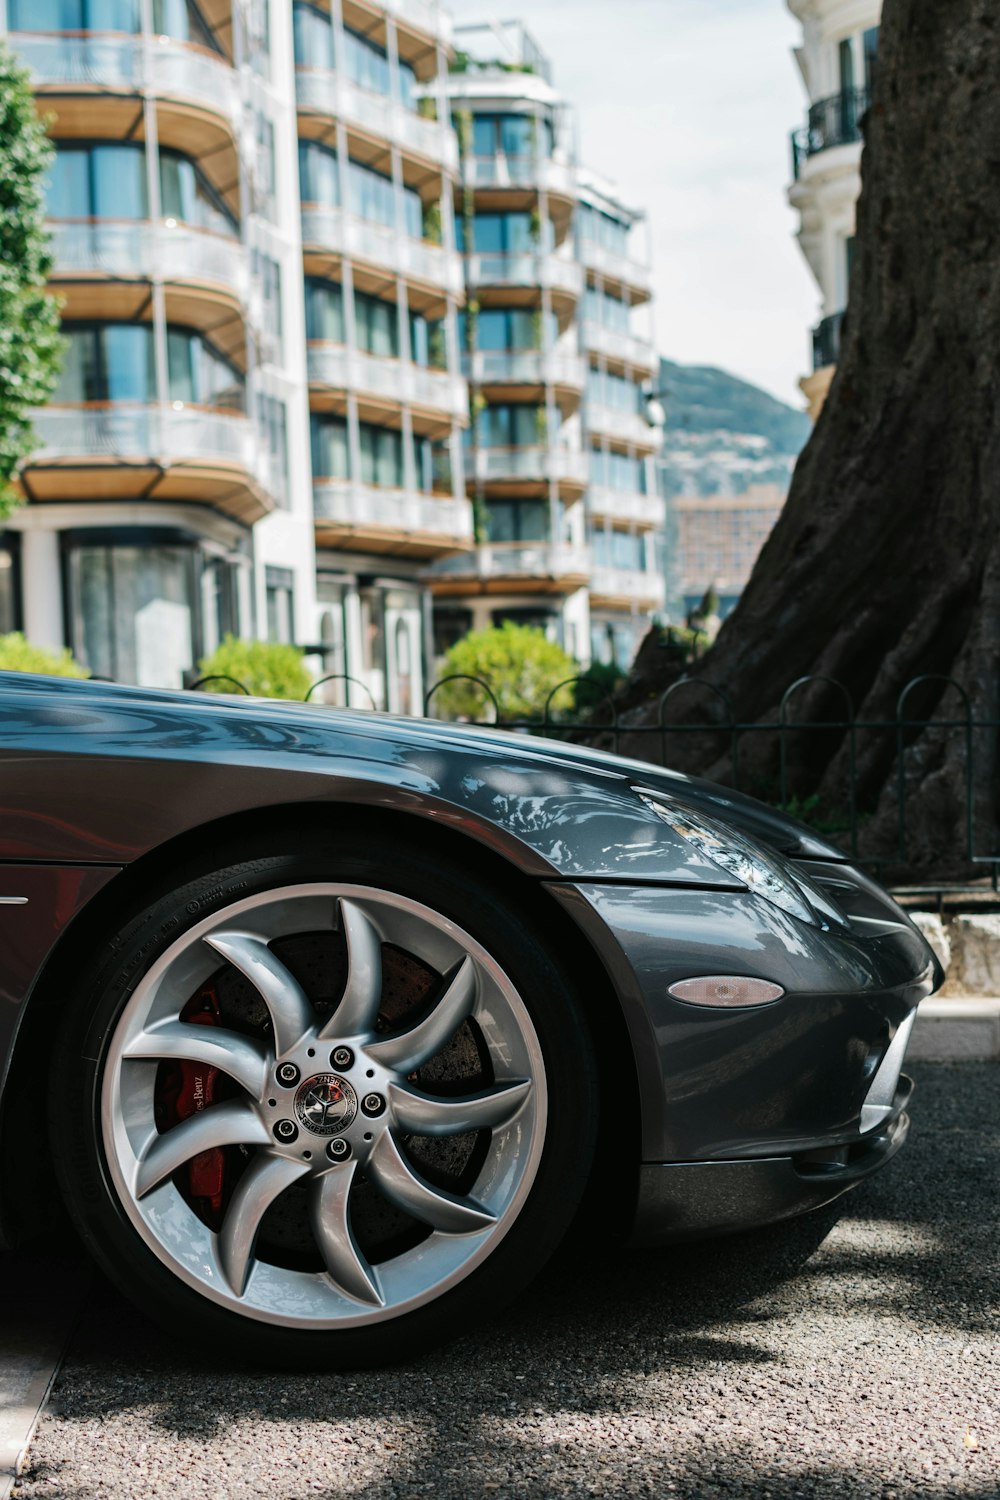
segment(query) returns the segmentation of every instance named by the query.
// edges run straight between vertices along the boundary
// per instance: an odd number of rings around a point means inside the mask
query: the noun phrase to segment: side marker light
[[[668,993],[675,998],[692,1004],[721,1008],[739,1008],[774,1003],[786,993],[780,985],[755,978],[736,976],[704,976],[678,981],[669,986]]]

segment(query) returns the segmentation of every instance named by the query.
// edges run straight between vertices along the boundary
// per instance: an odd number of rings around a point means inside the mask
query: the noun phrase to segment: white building
[[[846,304],[852,262],[856,204],[860,192],[861,120],[869,104],[877,54],[881,0],[786,0],[791,11],[802,24],[804,38],[794,54],[808,95],[806,122],[792,133],[792,181],[788,199],[800,216],[799,243],[816,279],[821,297],[821,318],[813,333],[813,370],[800,382],[812,416],[817,416],[827,393],[837,359],[841,321]]]
[[[94,674],[156,686],[178,686],[226,632],[303,644],[330,678],[330,700],[419,713],[434,665],[433,597],[441,644],[471,626],[510,616],[545,625],[584,663],[591,653],[591,627],[640,626],[663,596],[649,537],[659,519],[649,460],[657,441],[642,412],[653,347],[631,310],[649,306],[649,268],[631,247],[639,218],[576,166],[570,111],[551,86],[548,65],[522,27],[462,29],[456,54],[448,15],[429,0],[9,0],[0,0],[0,27],[29,68],[57,150],[46,198],[69,353],[57,392],[36,420],[41,444],[22,474],[26,502],[0,532],[0,631],[20,627],[39,646],[69,645]],[[518,72],[497,66],[496,45],[516,48]],[[476,33],[488,33],[486,62],[475,65]]]

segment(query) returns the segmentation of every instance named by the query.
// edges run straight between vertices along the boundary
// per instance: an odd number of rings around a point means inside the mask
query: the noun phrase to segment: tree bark
[[[820,420],[797,466],[786,505],[741,599],[710,652],[689,670],[693,683],[662,705],[664,722],[716,722],[725,715],[711,689],[724,690],[739,722],[774,722],[786,688],[803,675],[833,678],[842,688],[813,682],[786,706],[789,721],[844,718],[845,689],[858,720],[888,725],[854,736],[861,851],[895,876],[946,878],[973,873],[966,845],[966,777],[970,775],[978,855],[996,854],[996,734],[977,730],[970,770],[965,730],[907,729],[900,773],[896,719],[903,688],[915,677],[951,677],[959,690],[935,679],[910,690],[903,718],[962,718],[964,692],[976,719],[997,719],[1000,642],[1000,545],[1000,19],[995,0],[885,0],[874,102],[867,116],[853,277],[837,372]],[[851,736],[832,730],[788,733],[786,794],[821,811],[844,805]],[[624,727],[656,723],[662,693],[676,674],[652,638],[645,644],[619,707]],[[740,785],[774,802],[781,778],[776,733],[742,735]],[[668,735],[666,761],[682,769],[733,779],[718,733]],[[625,733],[622,751],[660,760],[658,735]],[[896,806],[901,774],[907,800],[905,848],[899,849]]]

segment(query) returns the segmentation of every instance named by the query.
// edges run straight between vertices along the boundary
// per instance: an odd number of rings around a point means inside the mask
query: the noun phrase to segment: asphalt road
[[[316,1497],[555,1500],[559,1497],[689,1496],[820,1497],[997,1497],[1000,1493],[1000,1352],[997,1273],[1000,1191],[1000,1071],[995,1063],[919,1064],[912,1141],[890,1169],[846,1199],[841,1214],[683,1252],[565,1254],[518,1309],[459,1343],[397,1371],[358,1375],[330,1370],[295,1376],[227,1369],[224,1352],[182,1347],[158,1333],[101,1281],[91,1295],[15,1494],[25,1500],[143,1497],[294,1500]]]

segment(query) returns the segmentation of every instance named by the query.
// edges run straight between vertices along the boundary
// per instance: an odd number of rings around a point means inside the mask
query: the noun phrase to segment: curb
[[[1000,998],[966,998],[943,999],[932,997],[919,1005],[917,1021],[907,1051],[907,1060],[937,1061],[988,1060],[1000,1058]]]

